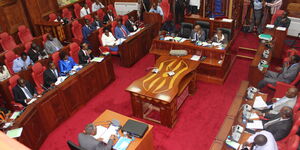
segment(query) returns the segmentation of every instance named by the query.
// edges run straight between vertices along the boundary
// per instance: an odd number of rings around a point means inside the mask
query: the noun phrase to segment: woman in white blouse
[[[11,76],[6,66],[2,64],[0,64],[0,81],[3,81],[7,79]]]
[[[225,44],[227,44],[228,41],[226,36],[223,34],[222,30],[218,29],[216,34],[213,36],[212,41],[213,42]]]
[[[102,34],[102,39],[101,37],[102,43],[102,45],[105,46],[110,47],[108,48],[112,51],[118,51],[118,46],[116,44],[116,40],[112,33],[110,32],[108,28],[104,28],[104,34]]]

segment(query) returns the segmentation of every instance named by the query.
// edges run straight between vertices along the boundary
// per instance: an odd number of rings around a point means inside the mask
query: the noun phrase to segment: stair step
[[[243,47],[239,47],[239,49],[244,50],[252,51],[256,52],[258,50],[256,49],[249,48]]]
[[[237,57],[249,59],[253,60],[255,58],[253,57],[242,55],[236,55]]]

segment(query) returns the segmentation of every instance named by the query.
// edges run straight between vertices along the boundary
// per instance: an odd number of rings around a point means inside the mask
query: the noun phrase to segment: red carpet
[[[182,106],[179,112],[178,121],[173,129],[170,129],[157,124],[153,123],[154,127],[154,145],[156,150],[190,150],[195,149],[208,150],[222,123],[242,80],[247,80],[248,70],[250,61],[248,60],[237,59],[227,80],[224,85],[218,85],[199,82],[198,85],[198,89],[195,95],[189,97]],[[131,68],[124,68],[119,66],[118,58],[114,58],[114,64],[116,76],[116,81],[95,97],[81,109],[52,132],[41,147],[42,150],[64,150],[68,149],[66,142],[68,139],[77,143],[77,136],[79,132],[81,132],[86,124],[91,122],[97,118],[106,108],[128,116],[132,116],[129,93],[125,92],[124,89],[134,80],[146,74],[145,68],[153,65],[154,61],[154,57],[151,55],[147,55],[140,61]],[[257,44],[257,40],[253,35],[241,33],[233,46],[233,50],[236,50],[238,46],[250,47]]]

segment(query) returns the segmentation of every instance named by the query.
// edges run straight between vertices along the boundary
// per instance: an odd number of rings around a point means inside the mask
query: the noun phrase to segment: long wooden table
[[[135,140],[131,142],[127,150],[153,150],[153,126],[149,124],[146,125],[148,125],[148,129],[143,138],[135,138]],[[108,121],[114,119],[120,121],[120,125],[124,126],[126,122],[130,119],[130,120],[134,120],[140,122],[140,121],[134,119],[109,110],[105,110],[94,122],[94,123],[99,122]],[[120,131],[120,135],[123,136],[123,135]],[[108,127],[107,125],[106,127]]]
[[[231,45],[231,40],[228,44],[227,47],[223,50],[218,49],[214,47],[208,47],[198,46],[191,42],[192,41],[187,40],[181,43],[169,41],[161,40],[160,41],[159,36],[158,36],[153,40],[151,50],[150,48],[150,53],[155,55],[158,56],[168,56],[171,49],[172,50],[180,49],[187,50],[189,55],[197,55],[206,56],[206,59],[202,61],[197,69],[197,79],[206,82],[221,84],[223,84],[225,81],[230,71],[230,69],[234,61],[234,59],[231,55],[229,50]],[[221,63],[218,62],[221,61]]]
[[[21,136],[17,140],[30,148],[34,149],[38,149],[41,145],[47,136],[52,131],[77,110],[86,103],[99,92],[115,80],[115,76],[110,56],[108,56],[100,63],[91,63],[86,66],[81,70],[74,75],[69,77],[65,81],[46,93],[41,97],[27,107],[23,113],[15,121],[13,128],[23,127],[23,131]]]
[[[172,56],[161,56],[156,62],[155,66],[159,71],[158,73],[154,73],[150,72],[145,76],[135,81],[125,90],[131,94],[131,100],[133,115],[137,117],[150,120],[161,124],[170,128],[174,126],[177,119],[177,112],[187,96],[194,93],[196,90],[196,74],[195,69],[199,66],[200,62],[198,61],[193,61],[189,59]],[[150,116],[152,112],[158,112],[159,119],[151,117]],[[169,76],[168,74],[169,70],[175,72],[174,76]]]

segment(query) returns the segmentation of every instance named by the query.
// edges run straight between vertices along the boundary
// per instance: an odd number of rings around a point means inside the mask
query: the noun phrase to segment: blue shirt
[[[73,66],[77,65],[74,61],[72,57],[68,57],[68,60],[59,60],[59,64],[60,74],[61,76],[65,76],[68,72],[72,70]]]
[[[164,15],[161,7],[159,6],[158,5],[156,10],[152,8],[151,8],[149,12],[153,13],[157,13],[161,15],[163,18]]]
[[[253,2],[254,8],[255,10],[259,10],[262,9],[262,2],[258,0],[254,0],[254,4]]]
[[[24,62],[21,57],[16,58],[13,62],[13,66],[12,68],[14,72],[15,73],[19,72],[23,69],[21,68],[26,69],[27,69],[27,67],[33,63],[29,56],[27,56],[27,58]]]

